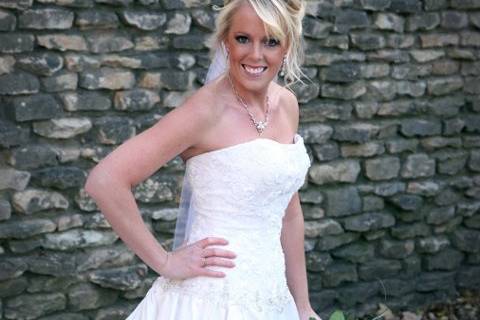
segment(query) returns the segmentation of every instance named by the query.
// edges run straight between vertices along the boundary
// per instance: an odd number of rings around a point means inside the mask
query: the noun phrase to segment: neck
[[[266,100],[267,100],[269,86],[265,87],[260,90],[256,91],[249,90],[242,86],[232,77],[227,72],[227,80],[229,84],[232,88],[233,93],[238,95],[249,107],[257,108],[258,107],[265,113],[267,110]]]

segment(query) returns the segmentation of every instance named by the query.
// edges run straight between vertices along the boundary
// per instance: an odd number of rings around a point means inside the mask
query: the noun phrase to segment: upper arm
[[[285,211],[284,217],[283,218],[283,222],[287,222],[297,217],[301,216],[303,220],[303,218],[302,211],[298,191],[293,194],[291,199]]]
[[[187,148],[197,143],[211,127],[215,118],[213,107],[208,103],[199,104],[193,101],[201,101],[192,97],[183,104],[169,112],[159,120],[156,124],[126,141],[105,157],[92,171],[90,175],[99,175],[100,180],[104,177],[114,177],[128,185],[133,186],[146,179],[162,166]]]
[[[299,107],[297,99],[294,93],[288,89],[284,88],[282,88],[283,92],[284,105],[286,106],[285,111],[286,109],[287,116],[289,120],[289,123],[294,132],[297,132],[299,123]]]

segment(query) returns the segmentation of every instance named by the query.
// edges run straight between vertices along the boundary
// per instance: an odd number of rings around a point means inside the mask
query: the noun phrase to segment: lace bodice
[[[186,294],[195,295],[208,300],[208,303],[229,304],[246,304],[260,308],[281,308],[291,297],[286,284],[284,256],[280,240],[283,216],[291,197],[303,184],[310,162],[301,136],[296,133],[293,144],[282,144],[271,139],[259,138],[192,157],[187,160],[185,176],[192,189],[190,204],[197,211],[187,238],[187,243],[192,243],[209,236],[224,237],[229,241],[229,245],[221,247],[234,251],[237,255],[234,268],[208,267],[227,273],[225,278],[198,277],[180,281],[159,278],[153,286],[159,290],[173,290]]]

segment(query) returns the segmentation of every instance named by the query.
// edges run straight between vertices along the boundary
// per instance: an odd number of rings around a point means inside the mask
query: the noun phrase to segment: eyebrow
[[[251,37],[251,35],[245,32],[239,31],[235,32],[234,31],[234,36],[242,35],[243,36]],[[273,36],[264,35],[266,36],[263,37],[264,41],[266,39],[276,39],[274,40],[280,41],[280,40]]]

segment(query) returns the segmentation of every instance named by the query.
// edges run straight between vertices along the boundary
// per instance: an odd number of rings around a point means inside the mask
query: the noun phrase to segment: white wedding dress
[[[144,298],[126,320],[299,320],[295,303],[286,283],[285,261],[280,239],[283,215],[292,196],[303,184],[307,170],[311,164],[301,136],[297,133],[292,144],[284,144],[268,138],[259,138],[194,156],[187,160],[185,176],[192,189],[191,205],[195,207],[196,215],[187,236],[187,243],[192,243],[210,236],[227,238],[229,244],[221,247],[236,252],[235,267],[231,268],[208,266],[208,268],[225,272],[226,276],[222,278],[204,277],[197,277],[184,280],[172,280],[161,277],[156,279]]]

